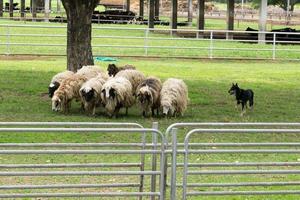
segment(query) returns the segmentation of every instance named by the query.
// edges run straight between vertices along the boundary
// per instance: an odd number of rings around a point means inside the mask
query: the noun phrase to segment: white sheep
[[[125,69],[127,70],[122,70],[115,75],[115,77],[123,77],[130,81],[130,82],[132,85],[133,90],[133,94],[135,94],[137,88],[140,83],[145,80],[145,78],[144,74],[137,70],[131,69]]]
[[[164,82],[162,87],[160,99],[161,99],[161,106],[163,111],[163,115],[166,116],[172,116],[183,115],[183,114],[187,107],[188,99],[188,90],[187,86],[183,81],[183,80],[173,78],[169,78]]]
[[[102,69],[98,66],[94,65],[95,66],[91,66],[87,65],[89,66],[84,66],[80,69],[78,70],[76,74],[79,75],[83,76],[88,80],[97,76],[100,74],[101,75],[103,79],[107,80],[108,78],[109,77],[107,72]]]
[[[155,77],[150,77],[146,79],[138,86],[136,93],[137,98],[138,102],[142,109],[142,113],[145,118],[147,116],[151,109],[152,113],[152,116],[154,116],[154,112],[155,108],[157,111],[157,115],[159,115],[160,101],[160,94],[162,87],[162,85],[161,80]]]
[[[64,71],[59,73],[54,76],[53,77],[49,85],[48,89],[49,97],[52,98],[54,93],[58,88],[63,81],[64,80],[70,77],[75,74],[71,71]]]
[[[82,86],[79,93],[81,97],[82,102],[84,106],[85,111],[93,115],[95,115],[96,106],[99,106],[101,103],[101,95],[102,87],[106,80],[100,75],[97,75],[99,76],[90,79],[82,85]]]
[[[101,97],[102,102],[105,106],[106,111],[107,113],[110,117],[115,116],[117,117],[120,108],[125,107],[126,109],[126,116],[128,113],[128,108],[132,106],[134,103],[134,98],[132,90],[132,86],[130,82],[125,78],[121,77],[115,77],[110,79],[102,86]]]
[[[74,99],[80,100],[80,98],[79,91],[84,82],[88,81],[85,77],[75,74],[73,76],[64,80],[59,87],[54,93],[54,94],[52,98],[52,110],[55,111],[61,111],[64,113],[68,113],[70,110],[71,105],[71,101]]]

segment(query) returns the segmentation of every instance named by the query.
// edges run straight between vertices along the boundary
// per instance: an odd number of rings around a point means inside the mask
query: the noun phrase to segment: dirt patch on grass
[[[45,56],[41,56],[25,55],[0,55],[0,60],[14,60],[14,61],[18,60],[22,61],[27,60],[50,60],[48,59],[53,57]]]

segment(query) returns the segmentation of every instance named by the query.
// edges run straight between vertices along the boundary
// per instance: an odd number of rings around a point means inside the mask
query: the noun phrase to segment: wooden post
[[[148,10],[149,8],[148,21],[148,28],[154,28],[154,12],[155,8],[154,10],[155,4],[155,0],[149,0],[149,4],[148,8],[149,6]]]
[[[3,0],[0,0],[0,17],[3,17]]]
[[[129,12],[130,10],[130,0],[127,0],[126,7],[126,11]]]
[[[160,4],[160,0],[155,0],[155,20],[159,20],[159,16]]]
[[[24,18],[25,16],[25,0],[21,0],[20,4],[21,2],[20,6],[20,10],[21,14],[20,12],[21,18]]]
[[[188,22],[190,26],[192,25],[193,15],[193,4],[192,0],[188,0]]]
[[[144,0],[140,0],[139,3],[139,16],[142,20],[144,17]]]
[[[50,0],[45,0],[45,6],[44,4],[45,8],[44,11],[45,9],[45,22],[49,22],[50,7]]]
[[[177,29],[177,20],[178,4],[178,0],[172,0],[171,2],[172,6],[170,7],[172,7],[171,12],[171,16],[172,14],[171,19],[171,27],[169,28],[173,29]]]
[[[234,30],[234,0],[228,0],[227,3],[227,30]],[[227,39],[231,39],[233,38],[233,34],[231,33],[229,35],[228,33],[226,37]]]
[[[198,30],[204,30],[205,21],[204,17],[205,11],[204,7],[205,9],[205,0],[198,0],[198,21],[197,26]]]
[[[9,0],[9,14],[10,18],[13,18],[13,0]]]
[[[35,19],[37,15],[36,11],[37,12],[36,0],[32,0],[31,10],[32,14],[33,21],[35,21]]]
[[[258,11],[260,11],[259,26],[259,31],[266,31],[267,14],[267,0],[261,0],[260,10]],[[258,39],[260,43],[264,43],[265,39],[265,33],[262,33],[258,35]]]

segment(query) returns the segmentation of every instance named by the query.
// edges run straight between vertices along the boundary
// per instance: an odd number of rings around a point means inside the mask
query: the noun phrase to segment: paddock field
[[[103,122],[107,121],[130,122],[137,122],[142,124],[146,127],[150,127],[153,121],[159,122],[160,130],[164,131],[168,125],[177,122],[296,122],[300,120],[299,110],[300,88],[299,90],[300,62],[242,61],[227,61],[158,59],[119,59],[117,64],[132,64],[147,75],[154,75],[164,80],[170,77],[182,78],[187,83],[189,90],[190,103],[184,116],[175,119],[161,118],[143,118],[136,106],[129,110],[129,116],[122,115],[117,119],[110,119],[103,115],[103,110],[98,110],[98,117],[89,117],[79,111],[79,104],[73,102],[70,114],[66,115],[52,112],[49,98],[47,94],[47,88],[52,75],[65,69],[66,63],[65,57],[28,57],[0,56],[0,121],[90,121]],[[68,134],[44,134],[38,135],[30,133],[23,134],[1,134],[1,142],[78,142],[121,141],[116,135],[80,134],[76,135]],[[269,134],[265,135],[255,134],[245,134],[237,136],[233,134],[206,134],[198,137],[193,137],[192,141],[237,142],[300,142],[300,137],[294,134],[287,134],[283,136]],[[279,161],[296,161],[300,158],[296,154],[262,155],[245,154],[241,155],[219,154],[215,155],[192,156],[191,160],[205,160],[206,162],[220,160],[225,162],[274,160]],[[233,82],[238,82],[242,88],[252,88],[255,93],[254,111],[247,113],[244,117],[240,117],[240,111],[235,108],[235,101],[227,92]],[[1,155],[0,159],[2,163],[29,163],[33,160],[42,163],[74,162],[74,158],[68,155],[64,156],[59,155],[53,156],[11,156]],[[246,181],[284,180],[285,176],[291,181],[297,181],[300,177],[296,175],[275,175],[263,176],[258,175],[244,176],[219,176],[219,182]],[[0,179],[0,184],[32,183],[33,179],[17,177],[8,179]],[[95,161],[99,160],[109,162],[110,156],[97,157],[92,156],[77,156],[75,162]],[[246,197],[250,199],[299,199],[294,195],[289,196],[271,196]],[[134,162],[136,158],[128,156],[115,156],[114,162]],[[137,137],[125,135],[121,138],[122,142],[136,141]],[[221,197],[218,199],[246,199],[245,195],[234,197]],[[216,177],[208,176],[201,179],[207,182],[214,182]],[[74,177],[68,178],[66,182],[83,181]],[[96,62],[96,64],[105,69],[108,63]],[[185,129],[179,132],[179,140],[182,141]],[[42,184],[51,180],[44,179],[34,183]],[[216,197],[206,197],[200,199],[216,199]],[[197,182],[199,177],[193,177],[194,182]],[[86,182],[90,182],[90,179],[82,179]],[[103,179],[94,180],[100,183]],[[258,187],[254,189],[265,189]],[[55,179],[50,181],[60,181]],[[274,186],[278,189],[282,187]],[[295,186],[289,186],[290,189]],[[289,167],[281,167],[285,169]]]

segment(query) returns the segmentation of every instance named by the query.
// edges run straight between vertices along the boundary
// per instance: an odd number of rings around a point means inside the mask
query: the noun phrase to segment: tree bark
[[[99,0],[88,0],[90,1],[82,0],[62,0],[62,3],[66,11],[67,17],[67,69],[75,72],[83,66],[86,65],[92,65],[94,64],[92,52],[91,41],[91,35],[92,27],[91,23],[92,19],[92,14],[95,8],[99,2]]]
[[[3,17],[3,0],[0,0],[0,17]]]

